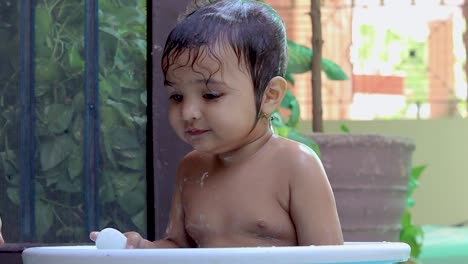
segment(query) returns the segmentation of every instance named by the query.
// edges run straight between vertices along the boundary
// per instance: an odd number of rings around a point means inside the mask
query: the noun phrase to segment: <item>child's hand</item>
[[[135,232],[127,232],[123,234],[127,239],[126,246],[124,247],[128,249],[141,248],[147,248],[148,244],[152,244],[152,243],[142,237],[139,233]],[[97,239],[100,232],[95,231],[90,233],[89,237],[92,241],[96,242]]]
[[[128,249],[139,248],[145,248],[148,246],[145,246],[149,241],[143,238],[139,233],[135,232],[127,232],[123,234],[126,236],[127,240],[126,248]]]

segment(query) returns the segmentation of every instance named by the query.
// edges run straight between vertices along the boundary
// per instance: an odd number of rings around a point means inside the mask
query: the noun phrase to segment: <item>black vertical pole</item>
[[[85,44],[86,60],[85,69],[85,134],[85,149],[84,158],[85,164],[84,187],[86,220],[85,229],[87,233],[94,230],[98,230],[99,224],[98,190],[99,160],[99,138],[98,91],[99,93],[98,80],[99,69],[98,60],[99,56],[98,51],[98,0],[85,0]]]
[[[34,178],[35,130],[35,118],[34,111],[35,107],[34,92],[34,0],[21,0],[20,23],[20,41],[21,45],[20,54],[20,90],[21,112],[20,137],[20,151],[21,155],[20,160],[20,187],[21,219],[21,240],[24,242],[32,242],[35,238],[35,189]]]
[[[153,133],[152,138],[154,146],[153,153],[154,175],[154,201],[155,223],[155,237],[159,238],[163,237],[169,217],[170,204],[174,186],[175,174],[177,169],[177,165],[184,155],[190,151],[190,146],[180,140],[170,127],[168,119],[168,96],[165,91],[163,85],[164,77],[160,66],[163,48],[168,35],[177,22],[178,15],[185,11],[191,0],[180,0],[176,1],[168,0],[152,0],[152,29],[153,31],[151,48],[153,61],[152,104]]]
[[[152,99],[153,93],[152,89],[153,85],[153,64],[152,55],[153,39],[152,15],[147,15],[147,59],[146,63],[147,79],[147,116],[146,139],[147,144],[146,149],[146,193],[147,235],[147,239],[151,240],[151,241],[156,239],[155,234],[155,218],[154,179],[153,175],[154,171],[153,160],[153,130]],[[147,0],[147,14],[151,14],[152,8],[152,0]]]

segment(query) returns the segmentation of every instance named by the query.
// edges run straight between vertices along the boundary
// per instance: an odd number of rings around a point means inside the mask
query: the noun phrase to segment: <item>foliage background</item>
[[[36,197],[36,241],[41,242],[87,242],[88,235],[85,230],[85,215],[83,189],[84,165],[85,87],[84,72],[85,68],[84,31],[85,16],[84,1],[36,0],[35,5],[35,129],[36,151],[34,156]],[[100,128],[99,186],[100,228],[112,226],[122,230],[135,230],[144,234],[146,230],[145,196],[146,106],[146,0],[100,0],[99,5],[99,106]],[[20,66],[19,53],[19,1],[3,1],[0,5],[0,37],[10,40],[0,46],[0,90],[0,171],[3,176],[0,181],[0,210],[4,219],[5,237],[13,242],[19,240],[19,166],[20,162],[19,149],[20,96],[19,83]]]

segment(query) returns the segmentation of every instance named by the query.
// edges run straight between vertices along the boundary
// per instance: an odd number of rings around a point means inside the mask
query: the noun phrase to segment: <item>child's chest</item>
[[[266,176],[252,175],[243,175],[243,177],[237,177],[230,175],[210,175],[209,172],[204,172],[198,177],[192,177],[185,182],[182,194],[182,200],[185,216],[185,227],[189,235],[200,245],[207,245],[221,238],[236,240],[231,243],[249,244],[249,242],[258,243],[264,241],[273,241],[272,245],[280,245],[284,242],[290,243],[295,240],[295,230],[289,215],[288,201],[289,197],[287,184],[272,180],[273,175]]]

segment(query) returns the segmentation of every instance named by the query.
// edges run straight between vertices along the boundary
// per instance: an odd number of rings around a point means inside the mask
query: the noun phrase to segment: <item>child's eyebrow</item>
[[[167,80],[164,80],[164,86],[173,86],[173,83]]]
[[[209,78],[211,79],[198,79],[188,82],[190,83],[208,85],[213,85],[224,86],[228,87],[228,86],[224,81],[220,80],[213,79]],[[173,86],[177,84],[166,79],[165,81],[164,79],[164,86]]]
[[[227,85],[224,81],[220,80],[218,80],[210,78],[211,79],[198,79],[193,82],[199,84],[214,85],[220,85],[227,86]]]

